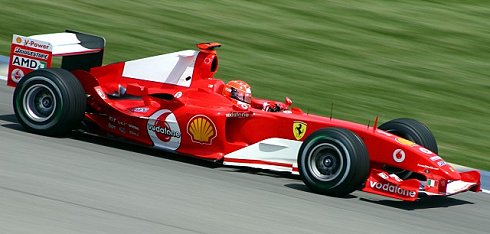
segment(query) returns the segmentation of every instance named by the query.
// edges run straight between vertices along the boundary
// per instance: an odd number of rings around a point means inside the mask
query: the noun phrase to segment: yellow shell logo
[[[406,145],[411,147],[412,146],[416,145],[417,144],[409,140],[399,137],[398,138],[397,136],[396,141],[403,145]]]
[[[22,38],[18,37],[17,36],[16,41],[17,43],[21,43],[22,42]]]
[[[211,119],[206,116],[202,115],[196,115],[189,120],[187,127],[187,131],[190,136],[192,141],[197,143],[204,144],[211,144],[213,139],[217,136],[217,133],[216,128],[214,124]]]

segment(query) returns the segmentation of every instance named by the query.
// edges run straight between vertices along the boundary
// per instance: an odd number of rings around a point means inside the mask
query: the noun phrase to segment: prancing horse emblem
[[[301,140],[305,134],[307,126],[307,124],[301,121],[294,121],[293,124],[293,134],[296,139],[297,140]]]

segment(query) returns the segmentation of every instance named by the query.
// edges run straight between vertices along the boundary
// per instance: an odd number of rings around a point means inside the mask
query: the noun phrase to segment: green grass
[[[330,1],[264,1],[244,0],[172,1],[140,0],[102,1],[88,0],[72,1],[64,0],[10,1],[0,0],[0,54],[7,54],[12,33],[29,35],[62,31],[69,28],[104,36],[107,40],[105,63],[127,60],[185,49],[192,49],[197,42],[218,41],[224,45],[219,49],[220,70],[216,76],[225,80],[242,79],[252,84],[254,96],[283,100],[284,95],[288,95],[296,105],[311,113],[329,115],[331,102],[335,104],[334,117],[364,123],[378,115],[385,121],[400,117],[415,118],[429,125],[438,140],[440,152],[448,161],[482,169],[490,170],[490,1],[461,1],[377,0],[355,1],[344,0]]]

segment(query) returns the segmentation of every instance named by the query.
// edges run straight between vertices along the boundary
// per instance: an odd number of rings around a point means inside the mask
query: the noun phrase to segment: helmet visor
[[[249,93],[241,92],[237,90],[234,88],[232,88],[231,97],[237,100],[250,104],[251,102],[251,94]]]

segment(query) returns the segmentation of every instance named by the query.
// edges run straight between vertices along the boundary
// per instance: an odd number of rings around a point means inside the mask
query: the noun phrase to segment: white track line
[[[5,80],[6,82],[7,78],[8,77],[3,76],[0,75],[0,80]]]
[[[482,189],[482,192],[485,193],[490,194],[490,190]]]

